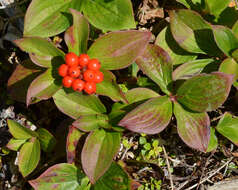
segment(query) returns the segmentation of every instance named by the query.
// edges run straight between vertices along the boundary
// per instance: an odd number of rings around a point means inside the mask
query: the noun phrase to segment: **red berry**
[[[96,84],[93,82],[86,82],[84,87],[84,91],[89,94],[92,94],[96,92]]]
[[[80,73],[80,70],[78,66],[74,66],[69,68],[69,73],[68,71],[69,76],[76,78],[79,77]]]
[[[78,58],[79,65],[83,67],[88,65],[90,58],[87,54],[81,54]]]
[[[74,81],[72,85],[73,90],[80,92],[81,91],[84,89],[85,83],[83,80],[77,79],[75,80]]]
[[[62,81],[64,87],[69,88],[70,88],[74,80],[73,78],[69,76],[65,76]]]
[[[75,53],[71,52],[65,55],[65,61],[68,66],[72,67],[73,66],[77,66],[78,64],[78,60],[79,62],[78,57]]]
[[[95,71],[100,69],[101,66],[99,61],[96,59],[91,59],[88,64],[88,69],[92,70],[96,70]]]
[[[67,75],[68,71],[68,65],[64,64],[63,64],[59,67],[58,71],[59,75],[63,77],[65,77]]]
[[[95,71],[91,70],[86,70],[83,75],[84,76],[84,80],[88,82],[94,82],[95,76]]]
[[[99,71],[95,71],[94,81],[95,83],[99,83],[103,81],[104,77],[103,73]]]

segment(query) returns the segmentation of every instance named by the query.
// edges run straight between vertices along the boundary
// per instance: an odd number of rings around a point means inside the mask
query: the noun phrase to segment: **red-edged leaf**
[[[172,103],[168,97],[166,96],[160,96],[162,97],[153,98],[147,101],[136,108],[130,112],[119,122],[118,126],[123,126],[132,131],[140,133],[153,134],[159,133],[160,132],[164,129],[165,129],[168,124],[170,121],[172,114]]]
[[[87,21],[81,13],[73,9],[70,9],[71,14],[72,12],[73,18],[73,26],[70,27],[65,33],[65,34],[64,38],[69,50],[67,51],[76,53],[78,55],[87,51],[87,43],[89,35],[89,25]]]
[[[55,75],[51,73],[54,72],[50,69],[49,69],[39,76],[33,81],[28,89],[26,101],[27,105],[29,105],[32,103],[32,99],[37,98],[43,100],[49,99],[50,98],[62,87],[60,79],[56,79],[52,76]]]
[[[169,56],[163,49],[156,45],[148,45],[146,50],[144,51],[143,55],[139,56],[136,60],[136,62],[141,70],[150,78],[156,83],[160,86],[161,90],[168,95],[170,94],[168,87],[168,83],[172,82],[172,72],[173,66],[171,62],[171,60]]]
[[[211,74],[201,74],[190,79],[183,83],[178,90],[177,95],[177,100],[187,108],[194,111],[201,112],[211,111],[217,108],[224,103],[224,102],[228,96],[231,88],[233,78],[232,75],[230,75],[223,73],[219,72],[215,72]]]
[[[151,33],[150,32],[131,30],[129,31],[125,31],[113,32],[106,34],[99,38],[93,43],[88,52],[88,55],[92,58],[97,58],[101,63],[101,67],[106,70],[114,70],[121,69],[127,67],[134,62],[137,57],[143,53],[151,37]]]
[[[234,76],[233,81],[234,83],[238,78],[238,65],[236,61],[232,58],[225,58],[227,59],[223,60],[224,61],[220,64],[219,71],[227,74],[232,74]]]
[[[84,133],[78,130],[77,128],[72,125],[72,126],[69,127],[69,131],[67,137],[66,147],[67,155],[67,162],[71,164],[74,163],[75,163],[76,155],[76,151],[78,143],[80,139]]]
[[[210,138],[210,123],[209,116],[205,113],[199,113],[189,112],[184,109],[183,108],[179,103],[175,102],[174,105],[174,113],[177,120],[177,127],[179,135],[184,142],[189,146],[195,149],[199,150],[203,152],[206,152],[207,150]]]
[[[28,140],[26,139],[18,139],[12,138],[8,143],[6,146],[7,148],[14,151],[18,151],[21,146]]]
[[[102,129],[98,130],[96,130],[90,133],[90,134],[87,138],[83,148],[81,156],[82,162],[82,164],[84,171],[89,178],[92,183],[95,183],[107,170],[110,166],[114,157],[119,149],[120,143],[121,134],[117,132],[107,132]]]

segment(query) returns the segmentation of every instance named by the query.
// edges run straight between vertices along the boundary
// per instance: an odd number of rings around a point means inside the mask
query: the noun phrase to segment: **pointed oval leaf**
[[[179,103],[175,102],[174,105],[174,113],[177,121],[177,125],[178,133],[182,140],[190,147],[199,150],[203,152],[206,152],[207,150],[210,138],[210,123],[209,116],[205,113],[197,113],[186,111]]]
[[[13,120],[8,119],[7,122],[9,130],[13,137],[17,139],[29,139],[33,137],[38,137],[38,134],[35,132],[23,126],[17,122]]]
[[[67,28],[70,26],[70,21],[67,17],[66,13],[69,7],[72,0],[44,0],[46,1],[38,0],[33,0],[29,6],[26,13],[25,17],[24,28],[24,36],[33,36],[48,37],[56,35],[62,32]]]
[[[89,25],[87,21],[81,13],[73,9],[70,9],[71,14],[72,12],[73,18],[73,26],[70,27],[65,33],[64,38],[66,43],[68,47],[68,52],[73,52],[78,55],[79,55],[82,53],[86,53],[87,49],[87,43],[89,36]]]
[[[229,3],[232,1],[229,0],[205,0],[206,8],[210,14],[211,14],[217,17],[221,14],[223,10],[227,8]]]
[[[106,34],[99,38],[93,43],[88,52],[88,55],[92,58],[97,58],[101,63],[101,68],[105,69],[106,70],[114,70],[121,69],[127,67],[134,62],[137,57],[143,53],[151,37],[151,33],[142,31],[131,30],[129,31],[125,31],[113,32]]]
[[[37,166],[40,159],[40,144],[39,140],[34,137],[30,140],[30,141],[25,143],[21,148],[19,154],[19,159],[18,163],[19,169],[22,174],[24,177],[30,174]]]
[[[181,9],[177,10],[169,11],[171,32],[172,32],[174,38],[181,47],[190,52],[195,53],[202,53],[217,56],[221,54],[221,53],[214,40],[211,27],[210,24],[205,21],[199,14],[194,11],[184,9]]]
[[[51,62],[53,58],[59,56],[63,57],[64,56],[64,52],[54,46],[54,44],[50,42],[46,39],[38,37],[26,37],[14,41],[18,47],[20,47],[21,50],[31,54],[32,61],[36,64],[43,67],[52,67],[52,63]]]
[[[132,4],[130,0],[112,0],[108,1],[94,0],[86,0],[88,1],[83,1],[83,5],[82,9],[84,14],[89,20],[91,24],[98,28],[103,30],[104,31],[112,31],[126,29],[135,28],[136,26],[134,19]]]
[[[177,67],[173,72],[173,80],[183,79],[187,79],[193,77],[195,75],[200,74],[205,67],[209,64],[215,61],[212,59],[197,59],[199,60],[194,60],[181,65],[182,66]]]
[[[236,81],[238,78],[238,65],[236,61],[232,58],[226,58],[221,64],[219,68],[219,71],[227,74],[232,74],[234,76],[233,81]]]
[[[170,27],[168,26],[161,31],[157,37],[156,40],[155,44],[159,46],[165,50],[169,55],[171,58],[173,66],[174,65],[176,65],[184,63],[196,59],[197,55],[195,54],[190,53],[186,51],[178,45],[178,44],[173,37]]]
[[[21,146],[25,143],[27,139],[18,139],[12,138],[8,143],[6,146],[7,148],[14,151],[18,151]]]
[[[31,84],[28,89],[26,100],[27,105],[30,105],[34,99],[35,98],[41,99],[42,100],[46,100],[50,98],[61,88],[62,88],[61,79],[59,78],[54,78],[53,70],[49,69],[35,79]]]
[[[55,93],[53,97],[55,103],[59,110],[63,112],[65,114],[75,119],[76,119],[83,115],[89,115],[101,113],[105,113],[106,109],[99,99],[94,95],[84,95],[81,93],[76,92],[68,93],[63,89],[61,89],[56,93]]]
[[[96,183],[93,187],[92,189],[95,190],[110,190],[114,189],[123,190],[127,190],[131,189],[130,186],[131,181],[127,173],[117,164],[113,162],[112,163],[110,167],[107,171]]]
[[[120,146],[120,142],[121,134],[117,132],[107,132],[102,129],[98,130],[96,130],[90,133],[90,134],[87,138],[83,148],[81,156],[82,164],[84,171],[89,178],[90,180],[93,184],[107,171],[111,164],[114,157],[117,153],[118,150]]]
[[[140,133],[153,134],[155,134],[160,132],[166,128],[169,123],[172,116],[172,103],[168,97],[166,96],[160,96],[162,97],[153,98],[147,101],[136,108],[130,112],[119,122],[118,126],[123,126],[132,131]]]
[[[94,115],[87,115],[81,116],[75,121],[74,121],[72,125],[77,128],[85,132],[89,132],[98,129],[100,127],[106,127],[108,124],[108,116],[106,115],[101,114],[98,114]]]
[[[156,45],[148,45],[146,50],[144,51],[143,55],[139,56],[136,60],[136,62],[139,67],[143,72],[145,74],[160,86],[161,90],[168,95],[170,94],[168,87],[168,86],[172,81],[172,71],[173,67],[169,56],[163,49]]]
[[[238,19],[232,27],[233,34],[234,34],[237,39],[238,39]]]
[[[233,33],[232,30],[224,26],[215,25],[211,28],[213,28],[213,32],[217,45],[227,56],[231,56],[233,51],[238,48],[238,40]]]
[[[39,128],[37,131],[38,135],[39,135],[39,139],[41,147],[41,149],[45,152],[50,152],[52,151],[56,144],[56,140],[54,136],[47,130],[43,128]]]
[[[79,130],[74,126],[73,125],[69,127],[69,131],[67,137],[66,146],[67,158],[67,162],[71,164],[75,163],[76,159],[76,152],[78,143],[80,139],[84,133]]]
[[[237,117],[233,117],[230,113],[226,112],[221,119],[220,119],[218,124],[216,128],[217,131],[224,136],[234,143],[234,144],[238,146],[238,132],[237,134],[238,128],[238,119]]]
[[[57,164],[49,168],[42,174],[36,179],[29,181],[29,182],[34,189],[37,190],[55,189],[60,190],[77,190],[81,189],[80,187],[80,183],[78,182],[82,181],[85,176],[77,167],[71,164],[63,163],[59,164]]]
[[[211,127],[210,130],[210,138],[207,150],[206,151],[206,152],[210,152],[216,149],[218,145],[218,140],[215,134],[215,129]]]
[[[201,74],[197,76],[193,77],[182,84],[178,90],[177,95],[177,100],[187,108],[194,111],[201,112],[211,111],[214,110],[224,103],[224,102],[228,96],[230,91],[233,78],[232,75],[230,75],[223,73],[218,72],[210,74]]]

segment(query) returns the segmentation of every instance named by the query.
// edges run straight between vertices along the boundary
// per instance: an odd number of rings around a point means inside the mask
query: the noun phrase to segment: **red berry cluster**
[[[86,54],[82,54],[78,56],[74,53],[70,52],[65,55],[65,63],[67,63],[60,66],[58,71],[59,75],[63,77],[62,83],[64,87],[68,88],[72,87],[73,90],[80,92],[83,90],[88,94],[92,94],[96,92],[96,83],[99,83],[103,81],[103,73],[99,71],[100,67],[100,62],[96,59],[90,59],[90,57]]]

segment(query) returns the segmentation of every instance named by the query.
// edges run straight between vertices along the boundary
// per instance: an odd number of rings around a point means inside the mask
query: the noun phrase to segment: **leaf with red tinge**
[[[210,138],[210,123],[209,116],[205,113],[199,113],[189,112],[184,109],[183,108],[179,103],[175,102],[174,103],[174,113],[177,120],[177,127],[178,133],[181,138],[188,146],[206,153],[207,150]]]
[[[68,47],[68,52],[73,52],[78,55],[79,55],[82,53],[86,53],[87,49],[87,43],[89,35],[89,25],[87,21],[81,13],[73,9],[70,9],[71,14],[72,12],[73,18],[73,26],[70,27],[65,33],[64,38],[66,43]]]
[[[92,132],[90,134],[87,138],[83,148],[81,156],[82,164],[84,171],[89,178],[92,183],[94,184],[107,170],[110,166],[112,162],[114,157],[119,149],[120,146],[121,134],[117,132],[107,132],[103,129],[99,129]]]
[[[230,113],[226,112],[220,120],[216,128],[217,131],[224,136],[234,143],[234,144],[238,146],[238,132],[237,134],[238,128],[238,119],[237,117],[233,117]]]
[[[33,81],[28,89],[27,96],[26,100],[27,106],[31,104],[35,97],[36,98],[43,100],[46,100],[50,98],[61,88],[62,88],[61,80],[59,79],[55,79],[52,75],[53,70],[49,69],[39,76]]]
[[[52,60],[56,57],[64,57],[64,52],[59,49],[51,42],[43,38],[37,37],[28,37],[20,39],[14,41],[18,47],[20,47],[21,50],[26,52],[29,53],[31,58],[34,63],[42,67],[46,67],[47,68],[52,67]]]
[[[85,177],[81,170],[80,170],[75,166],[71,164],[63,163],[59,164],[57,164],[47,169],[44,173],[40,175],[37,179],[31,180],[29,182],[34,189],[37,190],[49,190],[53,189],[62,190],[77,190],[81,189],[80,187],[80,183]]]
[[[101,63],[101,68],[107,70],[114,70],[121,69],[127,67],[134,62],[137,57],[143,53],[151,37],[151,33],[149,32],[133,30],[128,30],[130,31],[125,31],[113,32],[106,34],[99,38],[93,43],[88,51],[88,55],[92,58],[97,58]]]
[[[14,138],[10,139],[10,140],[6,146],[7,148],[14,151],[18,151],[21,146],[28,140],[26,139],[17,139]]]
[[[213,72],[215,73],[207,74],[201,74],[190,79],[189,79],[181,85],[177,92],[177,100],[188,109],[199,112],[204,112],[211,111],[216,109],[224,103],[228,96],[230,91],[233,79],[232,75],[229,75],[224,73],[218,72]]]
[[[76,151],[78,143],[80,139],[84,133],[78,130],[77,128],[72,125],[72,126],[69,127],[69,131],[67,137],[66,145],[67,157],[67,162],[71,164],[75,163],[76,155]]]
[[[233,81],[234,83],[238,78],[238,65],[236,61],[232,58],[225,58],[227,59],[223,60],[221,64],[220,63],[219,71],[227,74],[232,74],[234,76]]]
[[[169,123],[172,116],[172,103],[169,98],[170,97],[164,96],[160,96],[162,97],[153,98],[140,105],[136,108],[130,112],[119,122],[118,126],[123,126],[132,131],[140,133],[153,134],[155,134],[161,132]]]
[[[145,74],[160,86],[161,90],[169,96],[170,92],[168,88],[168,86],[172,81],[172,74],[173,66],[171,62],[171,60],[168,54],[163,49],[156,45],[153,45],[149,44],[143,54],[136,59],[136,62],[139,67],[143,72]]]

